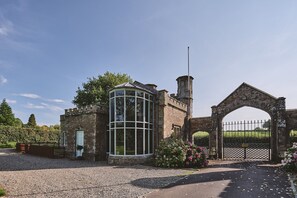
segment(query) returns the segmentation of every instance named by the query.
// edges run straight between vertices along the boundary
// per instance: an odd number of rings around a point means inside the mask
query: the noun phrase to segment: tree
[[[77,94],[74,98],[73,103],[79,107],[89,105],[100,104],[104,106],[108,106],[108,91],[114,87],[114,86],[127,82],[132,82],[132,80],[130,76],[126,74],[114,73],[107,72],[103,75],[99,75],[96,79],[95,77],[89,78],[87,83],[83,83],[82,86],[83,88],[78,87]]]
[[[13,126],[15,122],[15,118],[11,108],[7,102],[6,103],[6,99],[3,99],[2,103],[0,105],[0,125]]]
[[[22,119],[16,118],[15,117],[14,126],[19,127],[23,127],[23,122],[20,120]]]
[[[270,128],[271,124],[271,120],[270,119],[266,121],[265,121],[262,126],[264,128]]]
[[[34,114],[31,114],[28,120],[27,126],[32,127],[36,127],[37,126],[35,116]]]

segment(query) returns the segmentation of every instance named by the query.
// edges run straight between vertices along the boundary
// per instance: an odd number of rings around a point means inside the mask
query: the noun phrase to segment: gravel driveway
[[[184,175],[189,174],[190,170],[172,169],[164,169],[140,165],[132,166],[109,166],[104,162],[98,162],[76,161],[65,159],[51,159],[33,156],[32,155],[16,153],[11,149],[0,149],[0,185],[6,189],[9,197],[137,197],[143,195],[174,182],[184,177]]]

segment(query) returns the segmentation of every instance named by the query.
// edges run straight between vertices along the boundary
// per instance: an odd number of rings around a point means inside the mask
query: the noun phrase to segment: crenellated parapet
[[[65,113],[64,116],[72,116],[85,114],[100,113],[106,113],[108,112],[107,108],[102,106],[96,105],[89,105],[87,106],[82,107],[78,108],[75,108],[65,109]]]
[[[159,104],[162,106],[167,106],[167,105],[171,106],[175,108],[186,112],[187,110],[187,104],[186,104],[183,102],[174,97],[169,95],[167,90],[161,90],[157,93],[159,93]]]
[[[187,104],[184,103],[180,101],[175,98],[171,97],[172,96],[167,95],[168,99],[168,105],[170,105],[184,111],[187,111]]]

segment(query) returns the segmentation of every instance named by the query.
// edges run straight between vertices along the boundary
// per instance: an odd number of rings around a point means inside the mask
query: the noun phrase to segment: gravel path
[[[75,161],[64,159],[51,159],[16,153],[11,149],[0,149],[0,185],[6,189],[9,197],[138,197],[175,182],[191,172],[189,170],[173,169],[164,169],[140,165],[132,166],[109,166],[104,162],[97,162]]]

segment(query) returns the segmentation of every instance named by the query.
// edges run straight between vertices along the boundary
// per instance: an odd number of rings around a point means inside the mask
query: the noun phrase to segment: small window
[[[175,137],[180,137],[181,135],[181,126],[177,125],[173,125],[172,128],[172,135]]]

